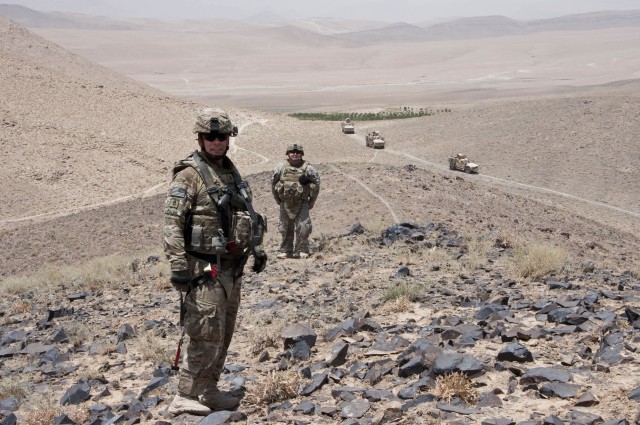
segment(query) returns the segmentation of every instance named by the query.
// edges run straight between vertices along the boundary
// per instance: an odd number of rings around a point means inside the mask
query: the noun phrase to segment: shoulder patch
[[[171,189],[168,196],[180,198],[185,198],[187,195],[187,190],[184,188],[176,187]]]

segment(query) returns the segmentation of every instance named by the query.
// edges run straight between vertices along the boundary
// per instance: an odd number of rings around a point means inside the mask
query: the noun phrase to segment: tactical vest
[[[308,162],[304,161],[301,167],[296,167],[292,166],[287,162],[285,162],[282,168],[279,180],[275,187],[277,193],[281,200],[292,202],[296,202],[307,201],[310,195],[310,190],[308,185],[302,185],[299,181],[300,176],[304,174],[309,166]]]

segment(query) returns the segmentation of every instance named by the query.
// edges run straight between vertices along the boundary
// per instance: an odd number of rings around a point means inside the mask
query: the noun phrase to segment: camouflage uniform
[[[220,166],[201,152],[195,152],[175,165],[164,209],[164,241],[165,253],[170,262],[172,274],[188,272],[189,279],[199,277],[197,286],[191,286],[185,298],[184,329],[188,339],[178,385],[178,396],[196,400],[202,396],[202,404],[219,393],[217,387],[234,330],[241,297],[241,286],[243,271],[247,258],[246,252],[227,240],[232,229],[232,218],[235,212],[247,210],[246,205],[240,195],[232,173],[237,171],[231,160],[225,156]],[[207,190],[207,185],[198,169],[197,158],[207,167],[221,195],[227,187],[232,195],[226,208],[214,204]],[[251,198],[250,190],[247,184],[246,190]],[[213,273],[207,270],[213,266]]]
[[[272,193],[276,202],[280,205],[279,224],[279,231],[283,237],[279,251],[290,257],[295,257],[302,253],[309,254],[309,237],[312,231],[312,224],[309,212],[309,204],[315,204],[320,190],[320,176],[316,169],[303,159],[299,165],[294,165],[288,160],[280,164],[274,169],[271,179]],[[302,151],[302,146],[295,144],[288,147],[287,153],[295,149]],[[300,178],[303,174],[307,179],[306,183],[301,183]]]

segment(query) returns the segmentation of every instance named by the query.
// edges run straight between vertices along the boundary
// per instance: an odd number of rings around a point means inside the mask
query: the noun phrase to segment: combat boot
[[[216,388],[212,390],[209,390],[202,396],[201,403],[212,410],[229,410],[238,405],[239,401],[239,398],[224,394],[218,389]]]
[[[176,395],[173,400],[168,409],[169,413],[177,416],[178,415],[185,413],[202,416],[205,416],[211,413],[211,409],[203,404],[199,402],[198,397],[192,397],[186,396]]]

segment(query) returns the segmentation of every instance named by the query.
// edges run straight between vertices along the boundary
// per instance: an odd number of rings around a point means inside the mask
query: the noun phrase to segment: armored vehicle
[[[468,158],[463,153],[459,153],[454,156],[448,158],[449,162],[449,166],[450,170],[456,170],[463,171],[468,174],[475,173],[479,173],[479,166],[472,162],[470,162]]]
[[[383,149],[385,146],[385,142],[384,137],[381,136],[378,131],[374,131],[369,133],[366,135],[366,146],[374,148]]]
[[[341,128],[343,133],[348,134],[354,134],[355,130],[354,125],[350,118],[346,118],[341,124]]]

